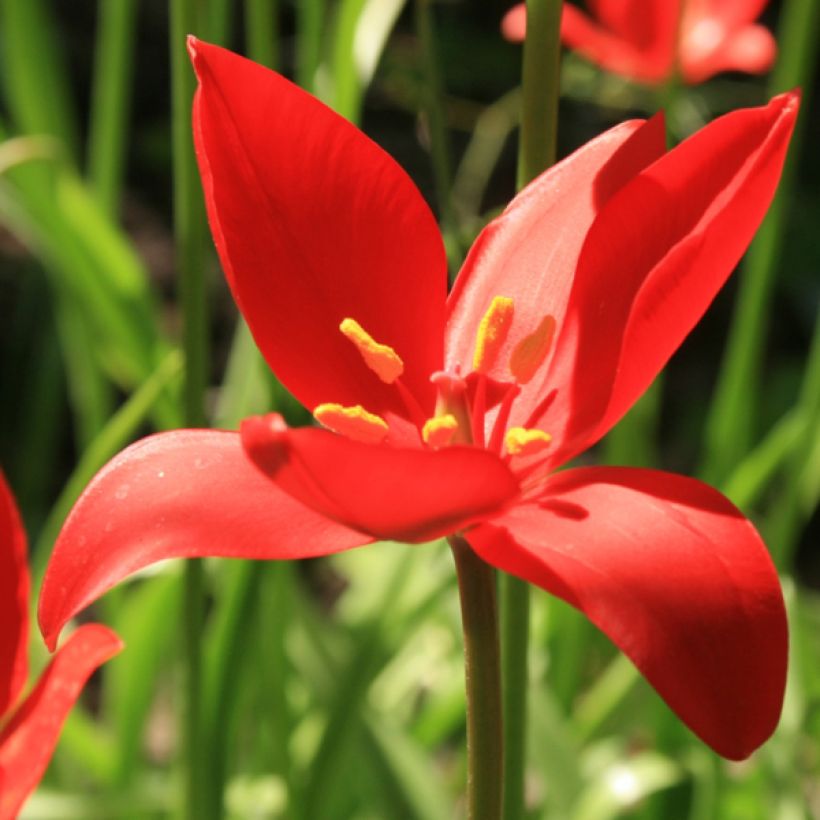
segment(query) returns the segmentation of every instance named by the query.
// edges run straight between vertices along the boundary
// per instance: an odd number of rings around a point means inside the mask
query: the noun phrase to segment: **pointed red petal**
[[[396,390],[382,383],[363,363],[360,355],[338,329],[343,318],[352,317],[378,342],[392,346],[406,364],[404,383],[431,413],[434,394],[428,375],[441,367],[443,319],[447,282],[444,248],[434,217],[409,177],[383,150],[327,107],[279,75],[230,52],[191,38],[190,50],[200,84],[194,108],[194,134],[211,227],[222,264],[238,304],[271,368],[309,410],[324,402],[366,406],[372,413],[407,415]]]
[[[304,507],[259,474],[244,452],[237,433],[200,430],[184,430],[155,435],[134,444],[118,455],[95,477],[76,504],[58,538],[46,574],[39,604],[39,623],[48,646],[52,649],[63,626],[72,616],[132,572],[165,558],[213,556],[252,559],[292,559],[323,555],[369,543],[372,539],[338,524]]]
[[[631,121],[609,130],[543,174],[517,195],[501,216],[491,222],[474,243],[449,300],[445,349],[448,369],[461,365],[462,372],[471,370],[477,330],[482,317],[495,296],[513,297],[515,309],[512,330],[489,375],[502,382],[510,380],[509,361],[512,350],[520,338],[534,332],[546,314],[553,316],[561,328],[583,242],[596,215],[623,185],[665,152],[664,120],[657,116],[648,122]],[[511,424],[521,424],[543,394],[541,381],[538,377],[524,387],[516,403]]]
[[[0,734],[0,820],[12,820],[44,774],[58,740],[63,723],[90,675],[102,664],[122,650],[122,642],[112,631],[98,624],[89,624],[78,629],[55,656],[40,678],[35,688],[22,704]]]
[[[771,735],[779,718],[785,683],[787,651],[787,623],[777,575],[767,552],[753,526],[720,493],[695,480],[654,471],[622,468],[590,468],[564,471],[550,478],[540,503],[530,503],[468,533],[468,540],[482,558],[495,566],[538,585],[581,610],[623,650],[681,718],[698,735],[723,756],[737,760],[747,756]]]
[[[4,476],[0,470],[0,625],[0,717],[13,705],[25,683],[27,672],[29,581],[26,551],[26,537],[14,498]]]
[[[747,247],[774,194],[797,113],[798,96],[789,94],[775,98],[767,107],[737,111],[716,120],[645,170],[613,197],[592,226],[582,252],[564,326],[557,341],[555,354],[545,384],[557,394],[536,425],[552,433],[556,445],[550,464],[562,463],[592,444],[610,428],[642,394],[705,311]]]
[[[309,428],[291,430],[281,427],[278,417],[256,417],[243,422],[241,433],[243,443],[252,460],[285,491],[320,513],[379,539],[424,542],[451,533],[488,515],[496,513],[519,494],[518,484],[505,464],[491,452],[470,447],[455,446],[436,451],[417,448],[401,448],[357,442],[324,430]]]

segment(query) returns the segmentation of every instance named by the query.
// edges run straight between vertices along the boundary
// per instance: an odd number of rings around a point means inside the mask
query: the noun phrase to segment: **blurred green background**
[[[35,578],[41,573],[58,528],[81,488],[109,457],[141,434],[183,425],[172,141],[171,47],[181,49],[179,22],[188,13],[194,33],[275,66],[356,122],[406,168],[441,218],[454,269],[479,230],[514,194],[521,48],[500,38],[499,23],[508,3],[472,0],[346,0],[161,2],[157,0],[1,0],[0,13],[0,460],[27,519]],[[701,86],[656,91],[604,73],[572,54],[563,56],[558,155],[565,155],[616,122],[667,107],[670,139],[679,140],[726,110],[765,102],[775,91],[799,84],[804,90],[800,129],[774,212],[737,274],[664,373],[663,382],[590,457],[603,462],[651,465],[705,477],[729,495],[764,532],[783,577],[792,626],[792,667],[783,719],[775,737],[748,762],[721,761],[686,731],[611,644],[569,608],[533,591],[527,806],[532,817],[596,820],[609,817],[778,820],[820,817],[820,336],[817,329],[820,298],[820,116],[812,93],[820,18],[817,0],[770,2],[762,20],[779,33],[781,57],[770,77],[723,75]],[[218,560],[206,564],[205,715],[213,746],[211,807],[223,802],[230,817],[367,818],[451,818],[463,811],[464,692],[458,605],[450,553],[442,545],[367,548],[330,560],[253,567]],[[105,668],[72,716],[49,774],[23,816],[42,818],[162,818],[178,811],[178,668],[181,571],[172,564],[113,591],[93,613],[123,634],[129,649]],[[295,424],[309,420],[265,368],[237,317],[201,218],[194,233],[208,287],[207,418],[215,426],[235,427],[242,416],[276,407]],[[430,148],[438,127],[447,149],[445,167],[433,163]],[[433,64],[418,33],[422,18],[433,26]],[[40,663],[45,652],[35,639],[31,648]],[[190,115],[177,104],[177,123]]]

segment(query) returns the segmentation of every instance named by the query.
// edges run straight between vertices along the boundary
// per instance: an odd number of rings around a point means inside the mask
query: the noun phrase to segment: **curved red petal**
[[[2,471],[0,471],[0,623],[2,627],[0,631],[0,717],[13,705],[26,681],[27,671],[29,584],[26,538],[16,503]]]
[[[710,19],[720,23],[727,31],[735,30],[755,20],[761,15],[769,0],[687,0],[682,26],[687,27],[701,19]]]
[[[703,43],[697,37],[698,29],[692,30],[684,41],[681,50],[681,71],[686,82],[694,84],[703,82],[716,74],[726,71],[738,71],[754,74],[766,73],[773,66],[777,53],[777,43],[771,32],[762,25],[747,25],[735,31],[727,32],[725,38],[714,44]]]
[[[605,70],[648,83],[660,83],[668,77],[674,65],[677,4],[673,0],[648,4],[639,0],[621,0],[620,2],[596,3],[599,24],[570,3],[564,3],[561,25],[561,37],[564,44]]]
[[[0,820],[13,820],[44,773],[58,740],[63,723],[90,675],[102,664],[121,650],[122,642],[112,631],[98,624],[88,624],[78,629],[54,657],[35,687],[0,734]]]
[[[327,554],[369,543],[372,539],[326,518],[301,505],[260,474],[243,452],[238,433],[207,430],[184,430],[154,435],[130,446],[116,457],[92,480],[74,507],[57,540],[46,574],[39,602],[39,624],[47,643],[52,649],[63,626],[75,614],[129,574],[161,559],[211,556],[250,559],[295,559]]]
[[[553,435],[556,444],[549,463],[559,465],[592,444],[614,425],[645,390],[706,309],[743,254],[768,207],[778,182],[799,105],[796,94],[778,96],[766,107],[736,111],[718,119],[647,168],[612,198],[591,228],[582,252],[564,326],[556,343],[556,350],[545,384],[556,396],[541,418],[533,422]]]
[[[587,5],[591,12],[603,26],[619,36],[631,42],[638,48],[645,50],[652,47],[666,32],[673,28],[672,21],[676,24],[680,14],[681,0],[587,0]]]
[[[410,178],[380,147],[313,97],[274,72],[223,49],[190,38],[190,49],[199,84],[194,110],[194,136],[213,237],[234,296],[264,356],[277,375],[308,409],[325,402],[366,406],[372,413],[407,415],[396,388],[385,385],[364,364],[358,352],[339,330],[340,321],[350,316],[379,342],[392,346],[405,363],[404,383],[431,413],[434,394],[428,375],[441,367],[444,306],[447,285],[446,258],[435,219]]]
[[[448,368],[470,371],[479,322],[495,296],[513,297],[515,308],[512,330],[489,375],[502,382],[511,379],[508,364],[513,349],[521,337],[533,332],[548,313],[562,326],[582,244],[596,215],[626,183],[665,152],[665,134],[662,116],[646,122],[629,121],[607,131],[537,178],[514,198],[502,215],[486,226],[472,247],[449,298],[445,348]],[[543,393],[540,381],[536,379],[524,386],[515,404],[512,424],[523,423]]]
[[[486,516],[497,513],[518,496],[519,487],[511,472],[499,458],[488,451],[470,447],[455,446],[436,451],[417,448],[401,448],[357,442],[324,430],[309,428],[291,430],[282,427],[278,417],[256,417],[244,421],[241,430],[242,440],[251,460],[283,490],[320,513],[379,539],[419,542],[431,540],[456,531]]]
[[[624,651],[679,716],[701,738],[726,758],[743,759],[770,736],[779,720],[785,684],[787,653],[787,622],[776,571],[758,534],[740,512],[715,490],[693,479],[647,470],[620,468],[584,468],[564,471],[549,479],[539,503],[523,505],[467,534],[470,544],[486,562],[538,585],[582,611]]]

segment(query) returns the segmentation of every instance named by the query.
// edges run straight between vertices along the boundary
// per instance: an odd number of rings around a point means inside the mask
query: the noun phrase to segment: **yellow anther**
[[[546,448],[550,443],[552,439],[551,435],[543,431],[536,429],[528,429],[519,427],[509,428],[506,434],[505,439],[507,452],[511,455],[532,455]]]
[[[378,343],[366,332],[358,322],[351,318],[344,318],[339,327],[340,331],[354,344],[366,364],[384,383],[391,384],[402,375],[404,368],[403,361],[391,346]]]
[[[346,436],[354,440],[367,443],[379,443],[385,438],[388,432],[388,425],[382,418],[365,410],[361,405],[347,407],[334,403],[325,403],[314,408],[313,415],[322,425],[335,432]]]
[[[556,325],[554,317],[546,315],[534,332],[523,338],[514,348],[511,355],[509,365],[512,374],[518,384],[526,384],[531,380],[545,359],[551,347]]]
[[[432,447],[436,449],[443,447],[449,444],[458,428],[458,423],[455,417],[451,414],[444,415],[431,418],[425,422],[422,431],[423,440]]]
[[[496,296],[482,318],[478,328],[473,363],[473,368],[476,372],[485,373],[491,369],[508,335],[514,314],[514,304],[512,298],[500,296]]]

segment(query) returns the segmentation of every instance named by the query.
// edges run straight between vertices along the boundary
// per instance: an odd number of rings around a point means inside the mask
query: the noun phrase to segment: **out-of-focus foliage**
[[[573,56],[564,57],[558,143],[562,156],[618,120],[669,107],[670,139],[678,140],[721,112],[760,102],[787,84],[804,87],[801,130],[779,200],[737,278],[671,365],[653,400],[640,406],[596,457],[693,471],[700,468],[760,524],[782,571],[791,617],[791,676],[781,727],[770,742],[745,764],[726,764],[685,731],[621,655],[573,610],[533,593],[527,801],[532,818],[741,818],[760,820],[820,817],[820,557],[816,551],[820,489],[820,244],[820,161],[814,150],[820,118],[812,92],[820,25],[817,0],[772,2],[762,20],[779,31],[781,59],[770,79],[723,75],[703,86],[652,91],[606,74]],[[181,422],[179,311],[174,294],[167,3],[130,0],[4,0],[0,5],[0,337],[0,457],[30,525],[35,569],[43,569],[56,530],[88,477],[130,439]],[[207,562],[204,711],[211,751],[213,811],[222,799],[228,817],[366,818],[458,816],[464,777],[464,694],[460,623],[452,562],[446,547],[392,545],[295,565]],[[514,192],[521,50],[502,40],[498,28],[506,3],[428,3],[433,31],[421,32],[410,0],[202,1],[198,34],[276,66],[353,120],[400,160],[444,218],[451,262]],[[58,818],[168,817],[177,798],[180,573],[171,565],[108,595],[95,615],[120,633],[128,647],[106,670],[68,723],[52,769],[23,816]],[[213,425],[234,426],[246,415],[276,407],[297,424],[307,419],[266,370],[237,317],[208,244],[205,263],[211,295],[208,413]],[[430,53],[419,34],[432,35],[440,95],[430,98]],[[431,161],[436,130],[446,135],[447,156]],[[35,662],[44,662],[45,650],[35,641]]]

